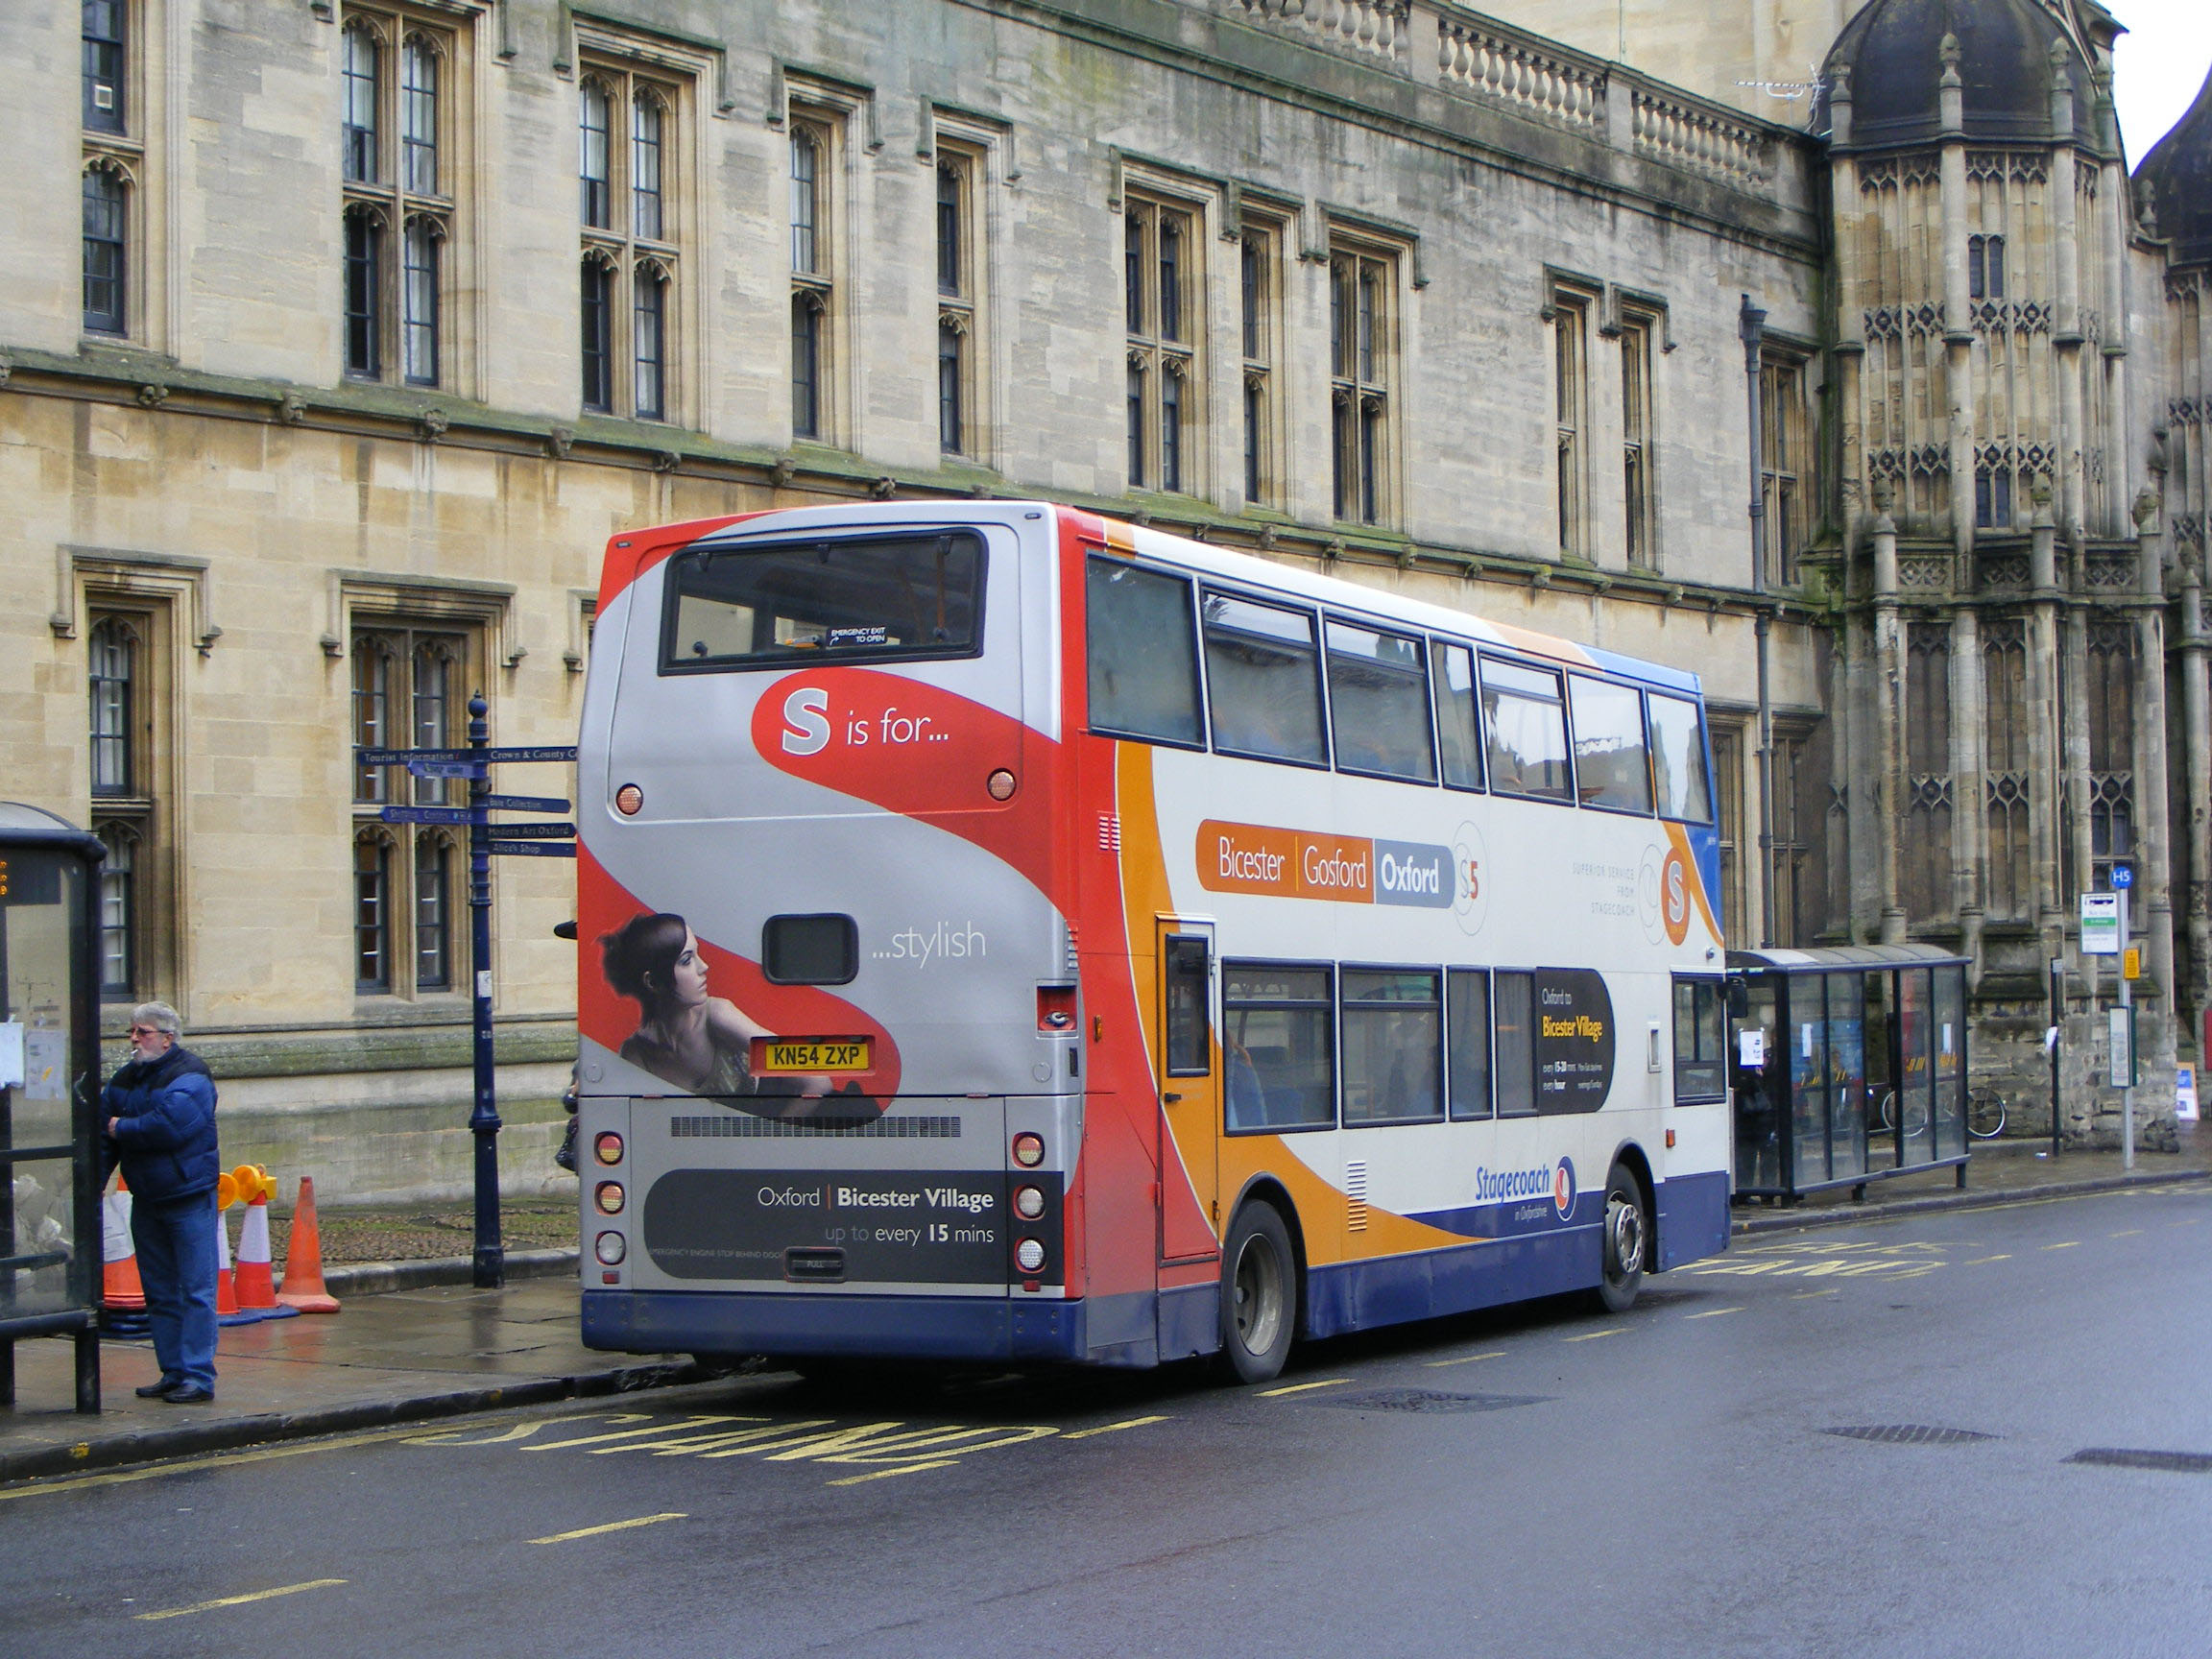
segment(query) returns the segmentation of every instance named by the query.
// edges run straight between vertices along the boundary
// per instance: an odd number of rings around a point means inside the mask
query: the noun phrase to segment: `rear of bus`
[[[1061,718],[1062,514],[1031,503],[803,509],[618,537],[609,547],[579,750],[579,1097],[585,1341],[617,1351],[1018,1360],[1083,1358],[1080,1229],[1068,1191],[1083,1129],[1070,849],[1052,830],[1070,811]]]

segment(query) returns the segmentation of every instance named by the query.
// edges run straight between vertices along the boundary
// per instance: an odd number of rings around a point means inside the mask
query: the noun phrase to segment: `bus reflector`
[[[624,1149],[621,1135],[613,1131],[605,1131],[596,1136],[594,1143],[594,1152],[598,1162],[605,1166],[613,1166],[621,1161]]]
[[[1034,1238],[1022,1238],[1017,1245],[1015,1254],[1018,1266],[1027,1273],[1037,1272],[1043,1267],[1046,1258],[1045,1244]]]
[[[987,781],[987,790],[994,801],[1004,802],[1011,798],[1016,789],[1017,780],[1013,772],[1002,767],[992,772]]]
[[[1011,1154],[1015,1163],[1025,1168],[1034,1168],[1042,1163],[1045,1155],[1045,1147],[1042,1137],[1032,1132],[1022,1132],[1014,1137],[1011,1145]]]
[[[624,1190],[618,1182],[607,1181],[596,1186],[594,1196],[597,1207],[605,1214],[613,1215],[621,1213],[625,1199]]]
[[[1045,1195],[1035,1187],[1024,1186],[1017,1190],[1013,1198],[1013,1205],[1017,1214],[1024,1219],[1035,1220],[1043,1214],[1046,1205]]]
[[[619,811],[626,816],[634,816],[642,809],[642,791],[636,783],[626,783],[618,788],[615,797],[615,804]]]
[[[624,1261],[626,1254],[626,1241],[621,1234],[611,1230],[597,1235],[594,1241],[594,1256],[600,1263],[606,1266],[616,1266]]]

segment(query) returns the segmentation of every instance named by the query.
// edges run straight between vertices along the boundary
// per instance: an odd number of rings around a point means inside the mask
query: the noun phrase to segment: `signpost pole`
[[[2128,1030],[2128,1069],[2123,1083],[2123,1167],[2129,1172],[2134,1168],[2134,1081],[2137,1066],[2131,1000],[2132,976],[2128,971],[2129,929],[2129,902],[2131,894],[2131,871],[2117,865],[2114,872],[2118,891],[2119,936],[2122,953],[2122,972],[2120,983],[2120,1003]]]
[[[2051,1154],[2056,1159],[2060,1152],[2061,1096],[2061,1036],[2064,1014],[2063,986],[2064,957],[2053,957],[2050,961],[2052,1040],[2049,1045],[2052,1111]]]
[[[473,1110],[469,1123],[474,1138],[474,1220],[473,1283],[477,1288],[498,1288],[505,1283],[499,1203],[497,1135],[502,1125],[495,1107],[494,1056],[492,1006],[490,847],[487,802],[490,793],[489,765],[478,764],[469,781],[473,1003]],[[470,748],[481,757],[489,748],[488,704],[480,690],[469,701]]]

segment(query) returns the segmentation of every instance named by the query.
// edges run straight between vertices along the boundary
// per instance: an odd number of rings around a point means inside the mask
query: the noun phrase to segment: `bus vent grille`
[[[1120,826],[1118,814],[1101,813],[1098,818],[1098,844],[1101,851],[1117,853],[1120,850]]]
[[[1347,1230],[1353,1232],[1365,1232],[1368,1221],[1367,1188],[1367,1166],[1364,1161],[1354,1161],[1346,1164]]]
[[[1078,950],[1077,929],[1070,924],[1066,930],[1065,967],[1070,975],[1079,973],[1080,963]]]
[[[962,1139],[963,1119],[953,1116],[914,1116],[887,1117],[867,1122],[844,1126],[752,1117],[676,1116],[670,1119],[671,1138],[813,1139],[818,1138],[935,1139]]]

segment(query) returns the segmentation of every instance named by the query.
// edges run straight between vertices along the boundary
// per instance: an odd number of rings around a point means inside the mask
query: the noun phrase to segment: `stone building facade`
[[[577,717],[600,548],[620,528],[784,503],[953,494],[1049,495],[1702,671],[1714,709],[1729,928],[1751,941],[1771,898],[1777,942],[1934,935],[1975,954],[1995,1063],[2016,1064],[2039,968],[2124,802],[2156,930],[2204,883],[2201,736],[2204,661],[2194,598],[2143,486],[2202,507],[2202,452],[2151,428],[2203,392],[2191,267],[2134,212],[2108,119],[2109,20],[2091,4],[1955,0],[2064,38],[2072,126],[1992,135],[1950,112],[1940,40],[1928,44],[1926,130],[1874,131],[1864,73],[1791,103],[1738,86],[1899,28],[1770,5],[1743,63],[1717,70],[1681,7],[1640,6],[1642,55],[1553,40],[1443,0],[921,0],[891,10],[714,0],[91,0],[0,13],[11,237],[0,243],[0,562],[20,600],[0,616],[0,790],[95,827],[109,846],[104,954],[110,997],[174,999],[226,1084],[227,1144],[347,1198],[466,1185],[468,926],[458,848],[376,819],[409,782],[351,765],[355,741],[454,741],[479,689],[497,743],[567,742]],[[498,867],[494,979],[511,1186],[541,1186],[574,1028],[568,871],[551,859]],[[2199,906],[2180,945],[2156,945],[2147,1000],[2205,1002]],[[1760,855],[1754,636],[1770,630],[1773,847]],[[2003,316],[1984,321],[1965,262],[2007,237]],[[1980,477],[2010,475],[2004,524],[1978,521]],[[1766,524],[1766,582],[1751,571],[1753,493]],[[502,786],[561,794],[552,771]]]

